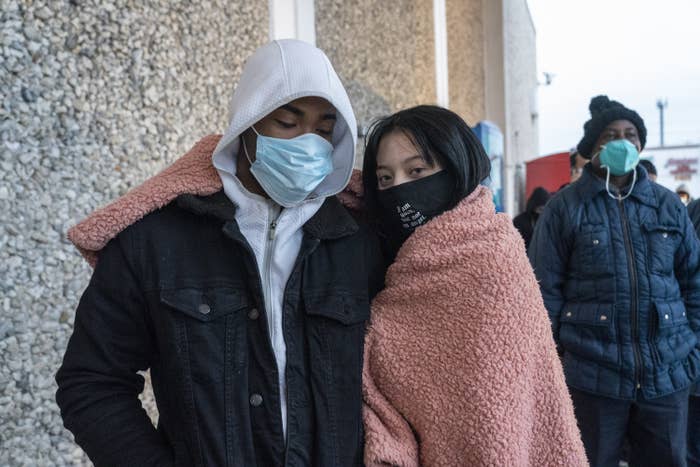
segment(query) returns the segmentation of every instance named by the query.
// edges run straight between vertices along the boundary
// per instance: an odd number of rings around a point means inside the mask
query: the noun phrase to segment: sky
[[[660,141],[658,99],[668,100],[664,115],[665,125],[665,145],[700,144],[700,0],[528,0],[536,31],[539,79],[544,82],[543,71],[555,74],[550,86],[539,86],[538,101],[539,111],[540,155],[568,150],[577,144],[583,134],[582,125],[590,117],[588,105],[592,96],[605,94],[640,113],[648,130],[647,147],[658,146]]]

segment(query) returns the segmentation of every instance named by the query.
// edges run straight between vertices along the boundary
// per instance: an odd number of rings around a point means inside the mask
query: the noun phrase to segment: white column
[[[292,38],[301,40],[315,45],[316,41],[314,0],[270,0],[269,6],[270,28],[270,40]]]
[[[437,104],[443,107],[449,107],[448,63],[447,40],[447,34],[446,11],[445,0],[433,0],[434,30],[435,56],[436,96]]]

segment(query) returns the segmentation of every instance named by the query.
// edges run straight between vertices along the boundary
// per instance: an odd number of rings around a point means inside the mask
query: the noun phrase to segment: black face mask
[[[410,236],[417,227],[426,223],[433,218],[443,213],[452,199],[455,191],[454,179],[448,171],[443,170],[429,176],[384,190],[380,190],[377,194],[379,205],[379,221],[388,255],[392,261],[405,240]]]

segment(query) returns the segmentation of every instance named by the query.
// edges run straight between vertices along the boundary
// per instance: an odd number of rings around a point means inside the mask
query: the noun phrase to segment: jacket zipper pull
[[[270,225],[269,236],[269,240],[271,241],[274,239],[276,226],[277,226],[277,222],[276,221],[272,221]]]

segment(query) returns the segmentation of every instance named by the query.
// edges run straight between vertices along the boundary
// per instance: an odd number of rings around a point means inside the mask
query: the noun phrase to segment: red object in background
[[[526,163],[526,199],[528,199],[535,188],[540,186],[545,188],[551,193],[557,192],[561,186],[570,182],[570,161],[569,157],[570,153],[568,151],[537,158]]]

